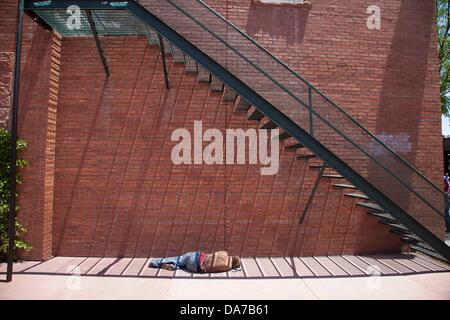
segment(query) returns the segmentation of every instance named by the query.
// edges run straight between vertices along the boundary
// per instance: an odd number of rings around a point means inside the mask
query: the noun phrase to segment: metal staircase
[[[429,230],[430,219],[444,219],[444,205],[448,200],[445,194],[415,168],[303,78],[244,33],[200,0],[163,0],[119,1],[84,0],[38,1],[26,0],[24,10],[47,28],[51,27],[63,36],[92,35],[88,20],[90,13],[99,35],[147,35],[150,42],[164,47],[164,52],[172,55],[175,63],[184,63],[188,73],[196,73],[199,81],[209,82],[211,91],[224,91],[224,100],[234,101],[234,111],[246,113],[249,120],[259,121],[261,128],[280,128],[280,137],[289,151],[303,150],[297,157],[306,160],[317,157],[339,174],[323,174],[324,178],[347,179],[334,186],[338,188],[359,189],[357,193],[353,190],[348,196],[361,198],[360,205],[368,208],[369,212],[411,244],[414,249],[450,262],[450,249],[441,238]],[[75,4],[82,10],[80,30],[72,30],[66,25],[67,7]],[[162,42],[158,41],[159,36],[163,38]]]

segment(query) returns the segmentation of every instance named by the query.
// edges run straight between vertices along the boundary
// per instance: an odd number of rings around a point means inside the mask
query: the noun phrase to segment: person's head
[[[232,267],[233,269],[240,268],[241,264],[241,261],[239,257],[237,256],[233,256],[232,259]]]

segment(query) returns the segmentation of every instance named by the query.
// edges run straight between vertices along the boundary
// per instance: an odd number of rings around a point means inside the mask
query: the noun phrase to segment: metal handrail
[[[302,105],[308,108],[309,106],[293,93],[285,87],[285,86],[274,79],[258,66],[256,65],[236,49],[212,31],[190,14],[188,13],[171,0],[165,0],[175,8],[193,21],[217,39],[251,65],[268,79],[277,85],[294,99]],[[401,179],[377,160],[372,157],[368,152],[364,150],[352,140],[321,115],[313,109],[309,111],[312,113],[325,123],[331,128],[344,138],[357,149],[382,168],[408,190],[414,194],[440,216],[444,217],[443,213],[442,213],[419,194]]]
[[[388,151],[412,170],[428,183],[444,196],[446,195],[440,188],[426,177],[416,168],[405,159],[393,150],[369,130],[365,127],[352,116],[333,102],[333,101],[318,89],[295,71],[285,63],[272,54],[272,53],[247,34],[243,32],[231,22],[216,11],[207,4],[201,0],[194,0],[203,6],[212,13],[218,17],[226,23],[236,31],[246,38],[272,58],[276,62],[282,66],[312,89],[329,103],[340,111],[360,128],[382,145]]]

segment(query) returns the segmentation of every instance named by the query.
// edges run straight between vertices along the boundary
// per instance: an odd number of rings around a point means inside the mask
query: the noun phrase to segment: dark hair
[[[240,268],[241,264],[241,261],[239,257],[237,256],[233,256],[232,259],[232,267],[233,269],[238,268]]]

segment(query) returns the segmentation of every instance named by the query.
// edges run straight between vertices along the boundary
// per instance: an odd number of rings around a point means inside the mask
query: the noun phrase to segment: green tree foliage
[[[7,232],[10,196],[10,180],[11,168],[10,164],[11,144],[11,133],[3,129],[0,129],[0,260],[3,260],[6,256],[8,245],[8,236]],[[15,249],[22,249],[27,251],[32,249],[32,247],[21,239],[21,236],[27,231],[20,223],[16,217],[15,225],[16,229]],[[17,150],[18,154],[27,148],[27,143],[22,140],[17,140]],[[25,168],[28,164],[24,159],[17,159],[17,168]],[[17,173],[16,180],[19,185],[21,182],[21,177],[19,173]],[[16,211],[20,208],[16,205]]]
[[[440,84],[441,106],[442,115],[450,116],[450,45],[449,33],[450,29],[450,0],[436,0],[437,13],[438,45],[440,64]]]

